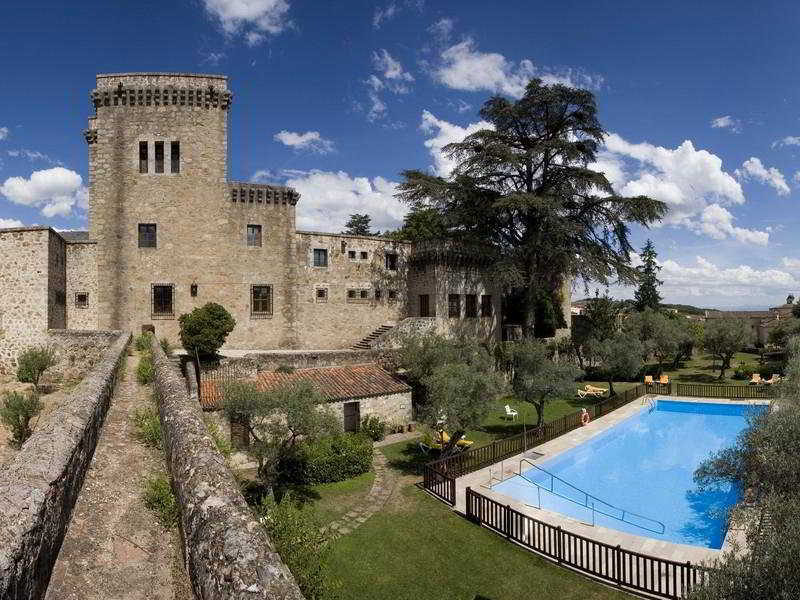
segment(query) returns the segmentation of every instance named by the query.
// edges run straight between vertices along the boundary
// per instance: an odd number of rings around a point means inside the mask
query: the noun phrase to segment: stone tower
[[[177,340],[177,316],[209,301],[220,302],[236,315],[250,315],[250,287],[266,282],[275,292],[270,301],[281,308],[259,327],[261,337],[269,337],[271,346],[291,345],[293,341],[284,339],[292,327],[294,302],[291,296],[286,260],[294,253],[294,207],[299,196],[290,188],[227,182],[227,118],[232,99],[225,76],[192,74],[128,73],[98,75],[91,99],[96,111],[85,133],[89,148],[90,195],[89,200],[90,237],[97,241],[98,321],[99,328],[138,330],[144,324],[155,324],[158,334]],[[246,240],[251,224],[257,224],[265,242],[254,248]],[[249,326],[238,316],[237,335],[245,335]]]

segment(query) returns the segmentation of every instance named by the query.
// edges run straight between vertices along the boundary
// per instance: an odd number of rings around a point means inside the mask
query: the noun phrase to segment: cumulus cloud
[[[24,224],[20,221],[16,219],[12,219],[0,218],[0,229],[7,228],[11,228],[24,227]]]
[[[772,143],[772,148],[783,146],[800,146],[800,136],[787,136],[783,138]]]
[[[400,226],[408,208],[393,195],[397,192],[398,183],[381,177],[370,178],[354,176],[342,171],[337,172],[316,170],[274,173],[267,171],[258,171],[251,179],[255,181],[267,182],[279,180],[286,185],[293,187],[302,195],[297,205],[297,228],[301,230],[334,231],[341,231],[350,215],[356,213],[366,213],[371,216],[373,228],[381,230],[394,229]]]
[[[208,14],[219,22],[224,32],[230,36],[242,34],[249,45],[256,45],[265,39],[267,35],[280,33],[292,24],[288,17],[289,4],[286,0],[202,0]]]
[[[712,128],[727,129],[734,133],[740,133],[741,129],[741,122],[729,115],[713,118],[710,124]]]
[[[704,209],[698,221],[688,223],[689,229],[705,234],[714,239],[722,240],[728,238],[732,238],[744,243],[766,246],[769,240],[769,233],[765,231],[750,230],[734,226],[733,223],[734,217],[727,209],[717,204],[711,204]]]
[[[744,161],[741,168],[735,171],[735,175],[743,180],[753,179],[771,187],[775,189],[779,195],[787,195],[791,192],[783,174],[776,167],[766,168],[758,157],[752,157]]]
[[[304,133],[299,133],[283,130],[274,135],[274,140],[298,151],[307,151],[320,154],[327,154],[334,151],[334,143],[330,140],[323,138],[318,131],[308,131]]]
[[[88,205],[88,190],[83,184],[81,176],[76,172],[60,167],[56,167],[46,170],[34,171],[28,179],[21,177],[11,177],[5,180],[0,187],[0,193],[10,201],[17,204],[39,208],[44,216],[49,217],[70,215],[76,207],[85,211]]]
[[[505,94],[519,98],[524,94],[525,87],[531,78],[538,77],[546,84],[553,84],[557,83],[575,87],[597,88],[602,84],[603,78],[599,76],[592,76],[574,69],[557,70],[535,66],[531,60],[525,58],[517,64],[498,53],[487,53],[479,50],[475,41],[469,37],[460,42],[444,49],[440,55],[440,64],[435,68],[433,73],[435,80],[453,89],[472,91],[486,90]]]
[[[442,152],[442,148],[448,144],[462,141],[465,137],[482,129],[491,129],[493,125],[484,121],[475,122],[464,127],[459,126],[438,118],[427,110],[423,110],[420,128],[423,132],[430,136],[424,143],[434,161],[433,170],[435,174],[444,177],[449,177],[456,165],[455,161],[451,160]]]
[[[9,129],[8,128],[3,126],[4,127],[0,127],[0,141],[5,139],[7,138],[9,133]]]

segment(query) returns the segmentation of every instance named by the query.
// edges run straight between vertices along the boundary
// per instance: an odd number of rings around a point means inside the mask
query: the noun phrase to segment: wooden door
[[[360,424],[360,402],[349,402],[344,404],[344,430],[347,432],[355,432],[359,430]]]

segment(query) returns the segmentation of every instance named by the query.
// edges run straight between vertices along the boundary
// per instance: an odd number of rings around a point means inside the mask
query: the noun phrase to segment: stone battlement
[[[119,74],[103,74],[97,75],[96,89],[91,92],[90,97],[95,109],[103,107],[136,106],[175,106],[228,109],[232,101],[233,94],[227,90],[227,76],[181,73],[121,73]]]
[[[228,197],[232,203],[249,204],[285,204],[296,205],[301,195],[291,187],[265,184],[242,182],[228,182]]]

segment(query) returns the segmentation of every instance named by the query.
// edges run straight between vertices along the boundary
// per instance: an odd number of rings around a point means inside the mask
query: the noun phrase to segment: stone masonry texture
[[[129,339],[129,335],[118,332],[113,342],[95,367],[73,391],[60,407],[41,424],[4,471],[0,472],[0,598],[7,600],[37,600],[44,597],[50,576],[93,454],[114,389],[118,368]]]
[[[214,445],[203,420],[199,404],[189,400],[185,381],[175,364],[167,358],[157,341],[153,338],[152,346],[155,368],[155,385],[168,468],[179,507],[184,556],[195,596],[206,600],[269,599],[285,599],[300,600],[302,596],[289,569],[284,565],[263,528],[246,503],[232,474]]]

